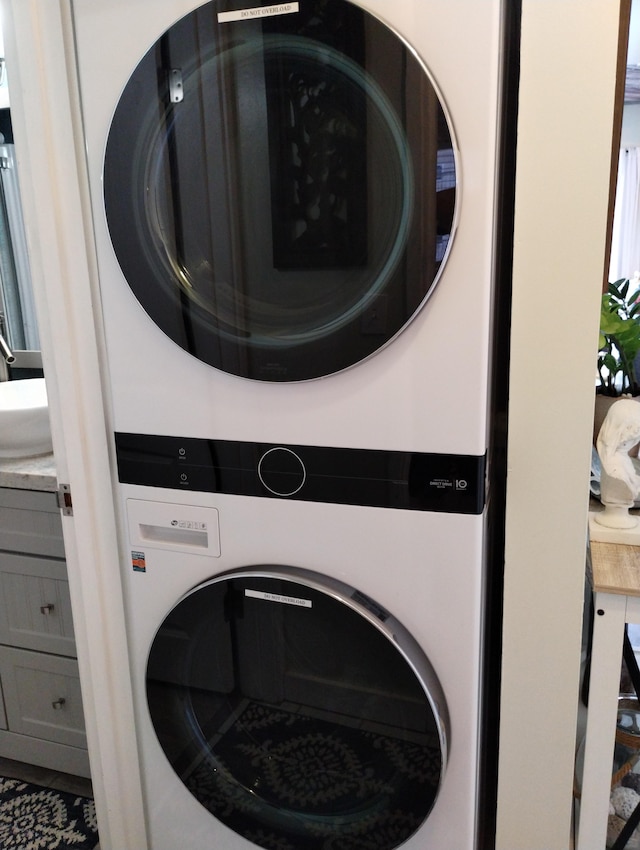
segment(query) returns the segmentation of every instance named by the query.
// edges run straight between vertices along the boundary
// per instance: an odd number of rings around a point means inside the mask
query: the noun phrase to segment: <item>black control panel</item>
[[[485,502],[485,456],[420,453],[296,445],[279,445],[247,442],[115,433],[119,481],[123,483],[182,490],[377,507],[468,514],[482,514]]]

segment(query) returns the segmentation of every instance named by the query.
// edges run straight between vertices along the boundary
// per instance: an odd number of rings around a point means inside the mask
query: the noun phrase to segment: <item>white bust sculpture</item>
[[[625,529],[634,528],[638,521],[627,513],[640,493],[640,479],[632,460],[627,452],[640,441],[640,403],[631,399],[620,399],[612,405],[604,420],[597,439],[597,449],[601,463],[601,501],[605,507],[604,511],[595,515],[595,521],[610,528]]]

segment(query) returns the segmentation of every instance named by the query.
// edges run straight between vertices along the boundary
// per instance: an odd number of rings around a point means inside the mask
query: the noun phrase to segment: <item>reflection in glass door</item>
[[[179,602],[160,626],[148,657],[146,691],[151,718],[161,747],[184,786],[214,817],[259,846],[317,850],[393,849],[410,837],[428,817],[440,787],[447,761],[447,710],[435,673],[419,648],[387,611],[359,592],[314,574],[282,567],[265,567],[228,574],[198,587]]]
[[[453,237],[457,186],[456,157],[451,126],[432,78],[414,52],[374,16],[346,0],[302,0],[296,13],[247,20],[227,14],[227,2],[209,2],[173,25],[158,41],[133,72],[116,109],[106,148],[104,186],[107,219],[114,250],[128,284],[156,324],[176,343],[206,363],[233,374],[265,381],[298,381],[331,374],[359,362],[385,346],[416,315],[438,281]]]

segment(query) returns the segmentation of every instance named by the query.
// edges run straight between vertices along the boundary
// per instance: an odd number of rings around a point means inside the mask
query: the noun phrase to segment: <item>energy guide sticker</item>
[[[146,561],[144,552],[140,552],[132,551],[131,555],[132,559],[132,567],[134,572],[146,572]]]
[[[299,10],[299,2],[292,2],[290,3],[284,3],[267,6],[250,8],[226,12],[219,12],[217,18],[219,23],[226,23],[235,21],[252,20],[268,17],[297,13]]]

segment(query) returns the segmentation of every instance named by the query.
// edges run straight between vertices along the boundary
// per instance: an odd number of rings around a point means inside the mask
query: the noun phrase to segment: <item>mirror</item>
[[[41,373],[42,363],[39,338],[20,196],[19,181],[11,121],[10,100],[2,34],[0,30],[0,331],[16,358],[10,369],[13,378],[18,369],[21,377],[27,377]]]

